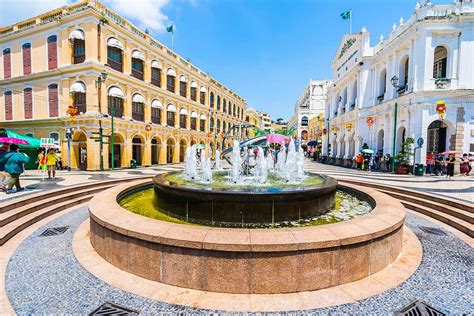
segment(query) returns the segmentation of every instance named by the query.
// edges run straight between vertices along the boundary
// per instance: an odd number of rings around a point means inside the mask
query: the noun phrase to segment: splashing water
[[[255,167],[253,171],[253,174],[258,182],[262,184],[266,182],[267,181],[268,173],[268,167],[266,158],[264,156],[264,152],[262,147],[258,147],[258,152],[257,154]]]
[[[185,157],[185,165],[184,176],[189,179],[196,179],[197,177],[197,152],[196,145],[194,145],[190,147],[189,146],[186,150]]]
[[[221,163],[221,154],[219,150],[216,150],[215,161],[215,168],[213,168],[217,171],[220,171],[224,169],[222,168]]]
[[[232,167],[230,176],[233,183],[240,183],[241,174],[242,170],[242,160],[240,154],[240,147],[239,142],[235,140],[233,144],[231,159],[231,161]]]

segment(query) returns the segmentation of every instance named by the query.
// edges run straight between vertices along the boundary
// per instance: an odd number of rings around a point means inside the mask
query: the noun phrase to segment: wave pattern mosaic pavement
[[[218,313],[223,311],[202,310],[151,300],[113,287],[98,279],[83,268],[74,256],[72,249],[72,239],[77,227],[89,217],[87,207],[81,207],[50,222],[25,239],[13,255],[7,267],[6,288],[10,302],[18,314],[64,314],[71,313],[88,314],[107,301],[147,314],[163,312],[174,313]],[[412,214],[407,214],[407,224],[421,241],[423,249],[423,259],[417,271],[407,280],[395,288],[380,294],[354,303],[313,310],[289,312],[293,314],[326,314],[330,313],[359,314],[392,314],[417,299],[421,299],[429,305],[443,312],[451,315],[466,314],[472,312],[473,290],[473,278],[471,272],[474,260],[474,254],[471,247],[451,233],[432,222]],[[64,234],[47,237],[38,237],[46,228],[70,226]],[[436,234],[425,227],[441,229],[446,234]]]

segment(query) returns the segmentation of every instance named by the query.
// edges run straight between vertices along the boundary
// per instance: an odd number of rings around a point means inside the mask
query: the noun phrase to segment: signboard
[[[58,142],[55,139],[51,138],[41,138],[40,141],[40,147],[49,148],[58,148],[59,146]]]
[[[417,139],[418,148],[419,147],[421,148],[422,147],[424,143],[424,139],[421,137]]]

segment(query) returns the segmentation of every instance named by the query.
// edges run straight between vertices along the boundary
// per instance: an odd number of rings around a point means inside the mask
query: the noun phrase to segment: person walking
[[[426,164],[427,166],[426,173],[431,175],[432,173],[433,175],[433,168],[435,164],[435,157],[433,153],[434,152],[430,152],[426,157]]]
[[[16,188],[16,192],[19,192],[25,189],[20,185],[20,180],[19,178],[24,169],[24,165],[29,161],[29,157],[25,154],[18,151],[18,145],[14,144],[10,144],[10,150],[0,159],[0,163],[3,163],[5,167],[5,171],[9,174],[10,178],[7,189],[6,193],[8,194],[13,193],[12,189],[14,185]]]
[[[361,170],[362,168],[362,164],[364,160],[363,155],[362,157],[362,153],[359,153],[356,157],[356,166],[357,170]]]
[[[368,167],[368,168],[371,173],[374,168],[375,159],[373,155],[369,155],[368,160],[369,160]]]
[[[469,176],[470,168],[470,161],[469,161],[467,153],[464,153],[462,157],[460,159],[460,174],[465,176]]]
[[[450,179],[454,176],[455,158],[454,154],[449,154],[448,158],[446,160],[447,173],[446,177],[449,179]]]
[[[443,166],[444,164],[442,155],[438,153],[435,157],[435,165],[434,174],[438,176],[443,176]]]
[[[56,154],[54,149],[50,148],[46,156],[46,164],[48,172],[48,179],[54,178],[55,178],[56,174],[57,155]]]
[[[7,190],[7,185],[10,179],[10,175],[5,171],[5,164],[1,162],[0,163],[0,188],[3,192]],[[9,150],[9,146],[7,143],[3,143],[1,148],[0,149],[0,161],[1,161],[3,157]]]
[[[385,160],[386,170],[388,172],[392,172],[392,159],[393,159],[390,154],[387,154],[384,159]]]
[[[41,147],[38,151],[37,159],[36,163],[38,163],[38,171],[41,171],[45,162],[45,158],[44,151]]]

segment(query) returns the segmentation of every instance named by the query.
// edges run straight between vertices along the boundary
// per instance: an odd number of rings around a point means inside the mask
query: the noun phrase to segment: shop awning
[[[74,39],[83,40],[85,39],[84,32],[82,30],[76,29],[72,31],[69,36],[69,39]]]
[[[10,130],[7,130],[7,136],[10,137],[17,138],[25,140],[30,144],[28,145],[19,145],[20,148],[25,148],[23,149],[30,148],[40,148],[41,140],[37,138],[32,137],[21,134],[19,134]]]

